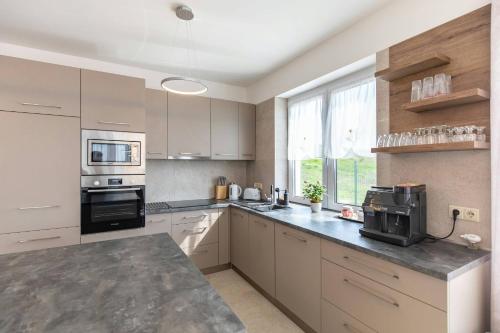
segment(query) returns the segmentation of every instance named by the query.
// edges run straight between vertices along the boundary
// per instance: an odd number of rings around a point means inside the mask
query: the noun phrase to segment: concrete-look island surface
[[[242,323],[211,286],[201,273],[167,234],[145,236],[0,256],[0,332],[142,332],[194,333],[199,332],[235,333],[246,331]]]

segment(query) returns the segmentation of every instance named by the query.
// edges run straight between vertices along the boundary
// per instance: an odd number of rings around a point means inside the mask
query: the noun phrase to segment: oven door
[[[119,132],[88,130],[82,130],[82,175],[104,175],[127,174],[145,174],[145,133],[139,133]]]
[[[126,229],[144,227],[145,225],[145,217],[144,186],[139,186],[135,187],[103,188],[86,188],[82,189],[81,198],[81,233],[85,234]]]

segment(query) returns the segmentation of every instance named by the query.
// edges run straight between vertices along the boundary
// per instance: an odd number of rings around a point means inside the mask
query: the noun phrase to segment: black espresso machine
[[[364,220],[364,226],[358,231],[364,236],[405,247],[422,240],[426,237],[426,185],[403,184],[392,187],[372,187],[367,193],[363,204]]]

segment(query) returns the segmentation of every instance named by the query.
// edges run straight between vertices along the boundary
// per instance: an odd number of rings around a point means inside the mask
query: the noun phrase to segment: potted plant
[[[305,197],[310,200],[311,204],[311,209],[313,213],[321,212],[323,197],[326,191],[326,187],[324,186],[318,181],[315,183],[305,181],[304,186],[302,191]]]

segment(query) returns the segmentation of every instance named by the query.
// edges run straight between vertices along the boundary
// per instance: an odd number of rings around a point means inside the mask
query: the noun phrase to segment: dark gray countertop
[[[291,205],[292,209],[286,209],[269,212],[260,212],[244,207],[244,203],[224,201],[220,201],[214,204],[202,207],[177,209],[151,210],[147,209],[147,214],[167,213],[182,210],[191,210],[227,207],[231,205],[253,214],[268,218],[274,221],[296,229],[385,260],[434,277],[443,280],[450,280],[490,259],[490,252],[482,250],[472,250],[463,245],[456,244],[445,241],[425,241],[405,248],[361,236],[358,231],[362,224],[343,220],[335,217],[335,212],[325,211],[315,214],[311,213],[310,208],[302,205]]]
[[[245,332],[244,326],[202,275],[167,234],[145,236],[5,255],[0,256],[0,332],[142,332],[194,333],[199,332]]]

